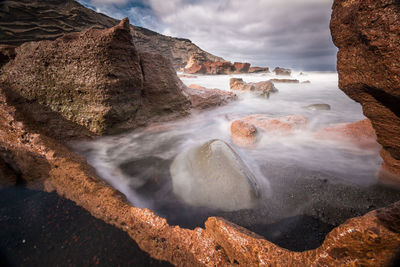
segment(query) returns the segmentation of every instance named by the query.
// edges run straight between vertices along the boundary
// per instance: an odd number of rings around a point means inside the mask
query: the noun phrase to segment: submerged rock
[[[269,73],[270,71],[268,67],[250,67],[248,73]]]
[[[212,140],[200,145],[189,149],[177,155],[172,164],[170,170],[172,178],[173,192],[189,205],[197,206],[201,206],[229,211],[252,208],[261,197],[259,187],[254,176],[246,165],[236,152],[226,142],[219,140]]]
[[[289,69],[282,68],[278,67],[276,67],[273,72],[277,75],[286,76],[290,76],[292,71]]]
[[[270,93],[273,93],[278,92],[272,81],[265,81],[254,83],[247,83],[242,80],[244,79],[238,78],[231,78],[230,81],[230,88],[231,90],[244,91],[249,91],[258,93],[261,96],[269,98]]]
[[[331,110],[331,108],[329,104],[313,104],[303,107],[306,109],[315,111],[316,110]]]

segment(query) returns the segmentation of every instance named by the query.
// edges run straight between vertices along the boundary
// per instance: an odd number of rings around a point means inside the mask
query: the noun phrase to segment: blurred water
[[[291,78],[302,81],[309,80],[312,84],[275,84],[279,91],[268,99],[259,98],[248,94],[240,95],[239,100],[222,107],[200,112],[195,112],[190,116],[174,122],[161,124],[158,129],[153,127],[137,130],[117,136],[100,138],[94,141],[74,143],[76,150],[83,154],[102,178],[127,196],[128,200],[136,206],[150,208],[159,214],[166,217],[170,223],[191,227],[201,225],[208,215],[219,215],[254,230],[260,229],[259,225],[267,225],[291,216],[308,214],[321,220],[328,215],[318,215],[318,208],[337,210],[332,217],[341,217],[338,221],[326,219],[327,224],[341,223],[348,211],[350,217],[365,212],[372,207],[386,204],[400,198],[398,192],[377,186],[376,173],[380,167],[379,147],[372,149],[362,149],[347,143],[316,140],[313,136],[313,132],[322,127],[333,123],[352,122],[364,119],[360,105],[349,98],[337,87],[338,78],[336,73],[309,73],[302,75],[295,73]],[[255,175],[263,191],[263,201],[258,208],[251,211],[239,211],[235,213],[226,213],[205,208],[196,208],[186,205],[172,193],[169,167],[175,156],[186,148],[203,143],[212,139],[220,139],[232,145]],[[310,122],[308,127],[290,136],[264,135],[256,147],[252,149],[239,148],[233,144],[230,137],[230,123],[232,119],[245,116],[251,114],[266,114],[272,116],[299,114],[306,116]],[[271,74],[244,74],[239,75],[199,76],[195,78],[181,78],[186,85],[197,84],[210,88],[229,90],[229,78],[234,77],[241,77],[247,82],[256,82],[278,77]],[[331,110],[309,111],[304,106],[325,102],[331,106]],[[259,233],[268,235],[263,229]]]

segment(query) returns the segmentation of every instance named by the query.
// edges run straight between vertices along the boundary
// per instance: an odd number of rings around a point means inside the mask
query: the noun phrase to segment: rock
[[[172,164],[170,170],[172,178],[173,192],[189,205],[206,207],[230,211],[244,209],[248,209],[254,207],[260,197],[260,190],[254,176],[236,152],[226,143],[220,140],[212,140],[200,145],[189,149],[177,155]]]
[[[278,92],[274,85],[271,81],[266,81],[254,83],[247,83],[242,80],[244,79],[238,78],[231,78],[230,81],[230,88],[231,90],[242,91],[249,91],[258,93],[261,96],[269,98],[270,93],[273,93]]]
[[[9,45],[0,45],[0,68],[11,60],[15,58],[15,46]]]
[[[54,41],[45,41],[25,43],[16,49],[16,57],[2,68],[3,72],[1,79],[17,93],[31,101],[47,107],[53,111],[59,113],[66,119],[84,127],[96,134],[101,134],[119,131],[129,128],[133,128],[161,115],[182,114],[189,108],[189,102],[182,93],[183,85],[168,60],[163,57],[147,53],[138,53],[133,43],[129,26],[129,22],[126,18],[118,25],[107,30],[93,29],[80,33],[73,33],[65,35]]]
[[[193,75],[189,75],[181,74],[177,76],[180,78],[198,78],[198,76]]]
[[[400,10],[399,2],[395,0],[355,0],[351,1],[335,0],[333,6],[333,10],[330,27],[334,43],[339,49],[337,67],[339,75],[339,86],[348,96],[362,105],[365,116],[370,119],[378,137],[377,141],[383,146],[381,155],[385,155],[384,167],[400,177],[400,96],[400,70],[399,66],[400,50],[398,45],[400,41],[400,20],[399,16]]]
[[[272,79],[268,80],[274,83],[299,83],[299,80],[295,79]]]
[[[319,110],[331,110],[331,108],[329,104],[313,104],[306,106],[303,108],[314,111]]]
[[[4,44],[17,46],[25,42],[47,40],[54,40],[66,33],[79,32],[93,28],[109,28],[118,24],[119,20],[114,19],[85,7],[74,0],[67,0],[65,1],[57,0],[52,1],[44,0],[22,1],[16,0],[7,0],[0,3],[0,44]],[[224,59],[213,55],[201,49],[197,46],[187,39],[170,37],[155,32],[148,29],[131,25],[132,38],[138,51],[160,54],[172,61],[174,67],[177,69],[184,67],[187,63],[191,55],[196,54],[202,55],[209,61],[224,61]]]
[[[269,73],[270,71],[268,67],[250,67],[248,73]]]
[[[300,83],[304,84],[311,84],[311,81],[307,80]]]
[[[371,123],[369,119],[365,119],[363,120],[351,123],[343,123],[331,125],[324,128],[316,132],[315,137],[319,139],[328,140],[334,140],[342,142],[347,142],[352,143],[362,148],[378,148],[378,145],[376,141],[376,135]]]
[[[210,89],[197,85],[193,84],[188,87],[184,89],[185,92],[188,96],[193,108],[205,109],[207,108],[219,106],[226,104],[232,101],[237,100],[237,96],[233,93],[224,91],[217,89]]]
[[[234,68],[232,64],[229,62],[224,61],[224,62],[219,61],[217,62],[208,62],[204,63],[204,65],[206,69],[206,74],[214,75],[229,74],[234,72]]]
[[[233,66],[234,70],[234,73],[247,73],[249,72],[250,64],[251,63],[244,63],[238,62],[234,62]]]
[[[231,123],[231,131],[232,141],[237,145],[243,147],[250,147],[256,143],[257,135],[257,130],[255,126],[254,125],[243,120],[236,120]]]
[[[289,69],[281,68],[280,67],[276,67],[273,72],[277,75],[284,76],[291,76],[291,72],[293,72]]]
[[[265,132],[265,133],[278,135],[280,136],[293,134],[297,130],[305,128],[308,123],[307,118],[301,115],[292,115],[280,117],[271,117],[267,115],[261,114],[255,114],[233,121],[231,125],[231,129],[232,141],[236,144],[243,147],[250,147],[257,142],[257,133]]]

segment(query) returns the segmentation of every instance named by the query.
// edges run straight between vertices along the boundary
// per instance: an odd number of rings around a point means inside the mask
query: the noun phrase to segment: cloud
[[[91,4],[104,9],[113,10],[114,14],[119,16],[123,14],[129,16],[134,23],[168,35],[190,39],[204,50],[233,61],[248,61],[253,64],[271,66],[279,66],[303,69],[335,70],[336,60],[336,49],[332,43],[329,28],[332,0],[222,0],[218,1],[212,0],[118,0],[92,0]],[[124,2],[124,6],[115,6]],[[103,4],[94,4],[101,1]]]

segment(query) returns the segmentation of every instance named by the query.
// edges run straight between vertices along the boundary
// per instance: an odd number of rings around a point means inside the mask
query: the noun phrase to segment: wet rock
[[[303,108],[314,111],[319,110],[331,110],[331,108],[329,104],[313,104],[306,106]]]
[[[200,145],[189,149],[179,154],[174,160],[170,168],[173,186],[173,192],[181,198],[186,203],[195,206],[202,206],[229,211],[252,208],[256,205],[257,201],[261,196],[259,187],[254,176],[236,152],[226,143],[220,140],[212,140]]]
[[[333,140],[344,142],[348,142],[356,145],[362,148],[378,148],[378,145],[376,141],[376,135],[371,123],[369,119],[363,120],[351,123],[343,123],[331,125],[324,128],[320,130],[315,134],[316,138],[320,139]]]
[[[207,108],[219,106],[226,104],[232,101],[237,100],[237,96],[233,93],[224,91],[217,89],[212,89],[206,88],[195,84],[191,84],[188,88],[183,89],[188,96],[193,108],[205,109]]]
[[[234,73],[247,73],[249,72],[250,64],[251,63],[244,63],[238,62],[234,62],[233,66],[234,70]]]
[[[399,42],[400,20],[399,16],[400,8],[398,0],[357,0],[351,1],[335,0],[333,6],[333,11],[330,26],[334,44],[339,48],[337,66],[339,77],[339,88],[351,98],[362,105],[365,116],[370,119],[378,137],[377,141],[382,145],[385,162],[384,166],[387,170],[400,177],[400,110],[400,71],[398,65],[398,60],[400,56]]]
[[[285,76],[291,76],[291,72],[293,72],[289,69],[281,68],[280,67],[276,67],[273,71],[276,75]]]
[[[268,67],[250,67],[248,73],[269,73],[270,71]]]
[[[257,133],[261,133],[264,132],[270,134],[289,135],[294,133],[294,131],[305,128],[308,123],[307,118],[301,115],[292,115],[280,117],[271,117],[267,115],[261,114],[255,114],[233,121],[231,125],[231,133],[233,142],[238,145],[246,147],[251,146],[255,144],[257,140]]]
[[[230,88],[231,90],[242,91],[247,91],[254,92],[264,97],[269,97],[270,93],[273,93],[278,92],[274,85],[271,81],[266,81],[254,83],[247,83],[242,80],[244,79],[238,78],[231,78],[230,81]]]
[[[299,80],[295,79],[272,79],[268,80],[274,83],[299,83]]]
[[[147,53],[138,53],[133,43],[128,20],[124,19],[119,25],[105,30],[91,29],[82,33],[75,33],[67,34],[54,41],[45,41],[25,43],[16,49],[16,58],[3,67],[2,79],[6,85],[22,96],[35,103],[47,107],[53,111],[59,113],[66,119],[84,127],[96,134],[101,134],[115,132],[145,124],[149,120],[159,116],[163,113],[181,115],[189,108],[189,103],[182,91],[183,86],[167,58]]]
[[[236,144],[243,147],[247,147],[251,146],[256,143],[257,134],[257,130],[255,126],[254,125],[243,120],[236,120],[231,123],[231,131],[232,141]]]

